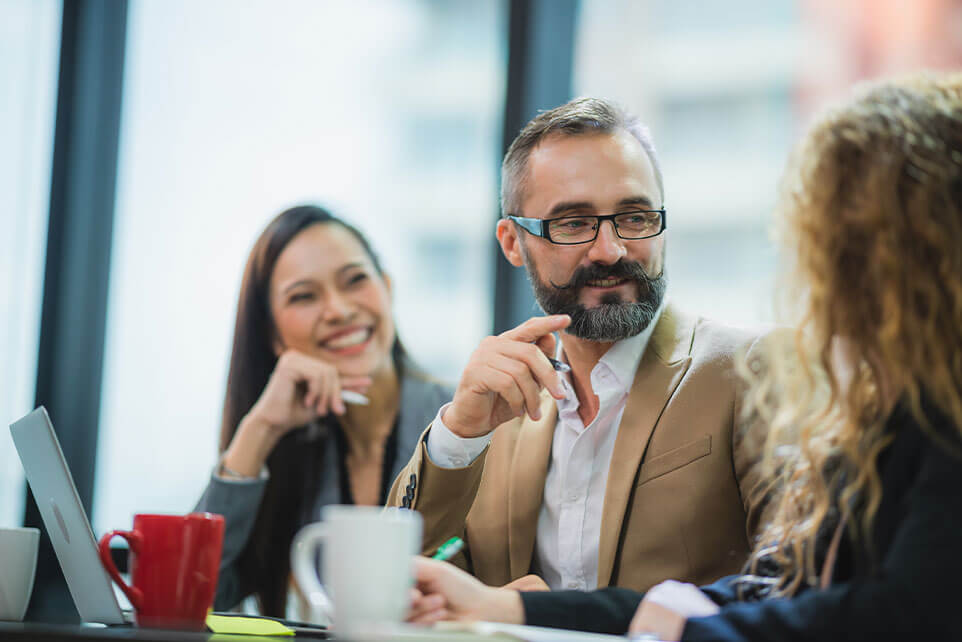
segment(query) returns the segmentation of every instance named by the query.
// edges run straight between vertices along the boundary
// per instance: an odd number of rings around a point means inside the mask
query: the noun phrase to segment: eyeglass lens
[[[591,241],[596,237],[599,224],[599,220],[597,216],[586,215],[558,218],[549,222],[548,229],[551,240],[563,243],[575,243]],[[661,213],[656,211],[636,211],[619,214],[613,220],[614,224],[619,236],[626,239],[639,239],[655,235],[661,230]]]

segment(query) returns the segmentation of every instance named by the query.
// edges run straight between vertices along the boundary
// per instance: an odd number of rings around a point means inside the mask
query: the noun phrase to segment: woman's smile
[[[363,352],[369,345],[374,334],[374,325],[369,326],[354,326],[336,332],[329,335],[318,344],[321,349],[339,356],[352,356]]]

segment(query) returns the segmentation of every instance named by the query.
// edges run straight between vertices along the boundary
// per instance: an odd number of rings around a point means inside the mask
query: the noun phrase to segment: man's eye
[[[313,293],[302,292],[304,293],[298,293],[292,294],[289,298],[289,303],[294,303],[305,302],[313,300]]]
[[[558,226],[564,229],[569,230],[573,230],[580,229],[588,225],[587,221],[583,219],[571,219],[560,222]]]
[[[617,221],[618,219],[619,224],[628,225],[644,225],[657,223],[659,219],[659,214],[656,212],[647,212],[639,211],[637,212],[627,212],[619,215]]]
[[[348,279],[348,285],[355,285],[360,283],[368,279],[368,275],[363,273],[359,273],[352,276]]]

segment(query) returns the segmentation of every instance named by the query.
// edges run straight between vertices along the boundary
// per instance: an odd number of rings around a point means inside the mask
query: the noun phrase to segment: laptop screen
[[[83,621],[107,624],[122,624],[127,621],[115,597],[110,579],[100,561],[93,533],[49,417],[45,409],[40,407],[9,426],[30,487],[77,609]]]

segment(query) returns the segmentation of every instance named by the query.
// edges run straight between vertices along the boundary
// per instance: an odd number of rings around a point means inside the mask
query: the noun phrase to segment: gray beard
[[[542,282],[534,272],[533,263],[526,261],[528,276],[533,288],[536,300],[546,314],[567,314],[573,320],[565,332],[581,339],[602,342],[613,342],[640,334],[650,325],[663,301],[667,285],[667,279],[664,273],[655,278],[647,277],[640,265],[618,268],[614,266],[601,267],[585,270],[591,274],[579,277],[577,272],[569,286],[559,286]],[[615,276],[631,278],[639,287],[639,300],[635,302],[625,301],[618,293],[610,293],[603,296],[600,304],[588,309],[578,299],[583,286],[577,283],[604,276],[592,276],[602,271]]]

